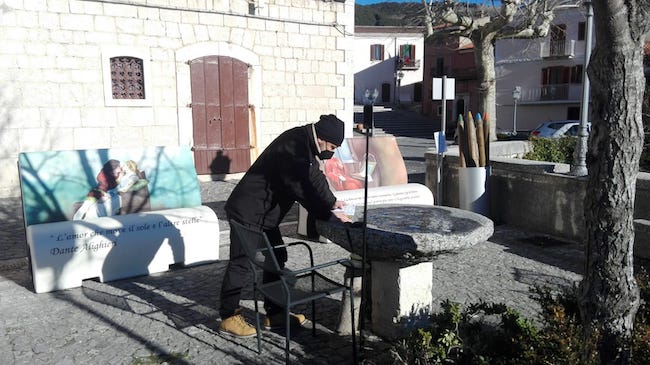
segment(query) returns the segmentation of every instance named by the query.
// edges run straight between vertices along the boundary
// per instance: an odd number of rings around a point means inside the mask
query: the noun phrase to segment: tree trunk
[[[477,77],[479,81],[479,111],[484,116],[489,113],[490,125],[490,140],[496,140],[496,98],[495,58],[493,36],[478,36],[470,38],[474,45],[475,64],[477,68]]]
[[[602,364],[629,364],[631,360],[631,338],[634,320],[639,304],[639,291],[633,275],[633,248],[634,238],[633,215],[638,167],[643,144],[643,132],[641,109],[645,79],[643,73],[643,37],[633,16],[635,10],[630,8],[636,2],[621,0],[593,0],[596,45],[588,69],[589,78],[592,86],[592,125],[587,163],[589,172],[585,202],[585,216],[587,232],[585,274],[582,282],[580,304],[586,339],[598,336],[598,350]]]

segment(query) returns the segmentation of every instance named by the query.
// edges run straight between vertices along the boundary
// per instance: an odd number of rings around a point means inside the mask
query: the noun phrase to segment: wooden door
[[[391,87],[389,83],[382,83],[381,94],[381,99],[383,103],[386,103],[390,102],[391,92]]]
[[[221,174],[243,172],[247,170],[250,166],[249,108],[248,95],[248,67],[245,63],[227,56],[206,56],[190,61],[192,103],[193,137],[194,142],[193,149],[197,174]]]

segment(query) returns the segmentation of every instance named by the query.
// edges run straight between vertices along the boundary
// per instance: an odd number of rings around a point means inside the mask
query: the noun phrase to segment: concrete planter
[[[485,216],[489,216],[490,210],[489,183],[490,167],[466,167],[458,169],[459,204],[459,208],[481,214]]]
[[[587,177],[576,177],[568,174],[570,165],[527,160],[516,158],[509,158],[509,156],[520,156],[525,151],[502,151],[496,146],[491,146],[491,163],[489,175],[489,183],[486,187],[489,199],[489,217],[497,224],[506,224],[566,240],[582,243],[586,237],[586,227],[584,217],[584,201],[587,184]],[[650,259],[650,190],[650,173],[642,173],[637,177],[634,215],[635,235],[634,256]],[[459,168],[457,150],[451,149],[444,155],[442,173],[443,186],[442,205],[461,208],[461,194],[459,186],[463,168]],[[426,184],[432,192],[436,190],[438,155],[432,150],[425,152],[426,170]]]

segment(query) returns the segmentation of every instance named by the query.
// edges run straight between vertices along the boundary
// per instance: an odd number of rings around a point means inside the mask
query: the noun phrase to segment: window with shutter
[[[399,57],[401,62],[404,66],[411,67],[415,64],[415,45],[411,44],[403,44],[405,45],[400,45],[400,50]]]
[[[371,44],[370,55],[370,60],[373,61],[379,61],[384,60],[384,45],[380,44],[373,44],[372,46]]]
[[[576,65],[571,68],[571,77],[570,81],[571,83],[578,84],[582,83],[582,79],[583,67],[582,65]]]
[[[145,99],[143,60],[137,57],[121,56],[110,58],[112,99]]]
[[[102,68],[103,80],[104,100],[105,106],[151,106],[152,102],[150,62],[151,57],[148,49],[141,47],[117,46],[104,46],[102,49]]]
[[[585,22],[579,22],[578,25],[578,40],[583,41],[581,40],[585,40],[586,26],[585,28],[586,24]]]

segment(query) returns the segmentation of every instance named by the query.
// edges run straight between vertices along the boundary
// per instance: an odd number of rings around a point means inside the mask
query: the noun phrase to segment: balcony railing
[[[418,70],[420,67],[420,60],[407,59],[403,58],[398,58],[397,60],[397,64],[396,66],[397,70]]]
[[[543,85],[537,88],[522,88],[520,103],[537,102],[569,101],[574,102],[579,101],[582,95],[582,84],[569,84],[566,83],[562,84],[555,84]]]
[[[569,95],[569,84],[554,84],[552,85],[542,85],[541,91],[540,100],[567,100]]]
[[[575,40],[558,40],[556,41],[550,41],[542,42],[540,46],[540,54],[542,58],[549,59],[554,59],[571,58],[575,57]]]

